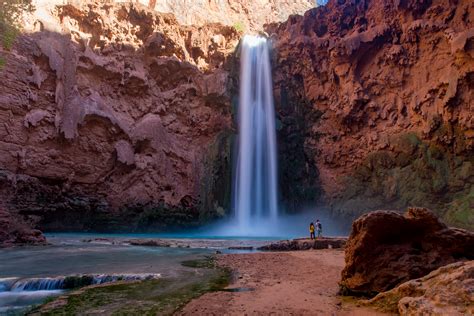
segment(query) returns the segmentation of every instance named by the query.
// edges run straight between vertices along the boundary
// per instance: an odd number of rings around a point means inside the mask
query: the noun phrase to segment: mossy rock
[[[85,288],[58,298],[33,309],[27,315],[89,315],[93,314],[120,315],[173,315],[192,300],[206,293],[223,290],[229,284],[230,276],[230,271],[216,267],[209,259],[194,261],[195,267],[200,271],[190,272],[178,277],[136,282],[126,282]]]
[[[472,186],[470,190],[460,194],[451,202],[444,218],[448,224],[449,224],[465,228],[470,230],[474,230],[474,186]]]
[[[404,153],[408,155],[413,155],[418,149],[419,145],[423,144],[421,140],[416,133],[411,132],[409,133],[405,133],[401,135],[392,137],[391,142],[390,140],[391,143],[394,147],[395,152],[402,153]]]
[[[390,141],[394,148],[394,152],[383,150],[370,153],[362,163],[354,170],[353,174],[344,180],[345,188],[340,197],[333,201],[332,208],[335,212],[352,217],[358,214],[382,208],[400,210],[410,206],[422,206],[430,208],[442,217],[446,215],[447,221],[453,225],[467,228],[472,227],[472,215],[474,208],[469,193],[474,181],[474,157],[457,155],[441,144],[424,142],[414,133],[408,133],[397,136],[393,136]]]

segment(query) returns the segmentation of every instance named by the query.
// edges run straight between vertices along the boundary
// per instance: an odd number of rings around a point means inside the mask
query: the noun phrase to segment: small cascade
[[[239,128],[237,165],[234,180],[234,210],[239,223],[240,232],[244,234],[258,234],[259,229],[275,221],[279,215],[278,205],[277,176],[277,152],[276,131],[269,44],[266,38],[259,36],[245,36],[241,43],[241,59],[240,98],[238,120]]]
[[[126,274],[108,275],[102,274],[100,275],[85,275],[65,276],[45,278],[29,278],[25,279],[13,278],[6,278],[0,279],[0,292],[21,292],[44,291],[49,291],[64,290],[91,285],[95,285],[120,281],[140,281],[160,278],[160,274]]]
[[[40,278],[24,279],[16,281],[12,286],[10,290],[14,292],[31,291],[49,291],[63,289],[64,281],[65,278],[61,277],[56,278]]]

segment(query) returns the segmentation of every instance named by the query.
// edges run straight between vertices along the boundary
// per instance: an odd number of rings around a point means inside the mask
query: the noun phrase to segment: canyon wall
[[[0,101],[0,196],[3,207],[45,230],[115,230],[158,229],[198,223],[224,215],[230,200],[231,145],[233,132],[228,84],[230,60],[241,35],[234,27],[217,24],[205,24],[198,27],[180,25],[173,15],[155,13],[140,5],[96,2],[55,6],[42,3],[35,14],[27,17],[24,31],[10,51],[1,51],[7,65],[1,70]]]
[[[211,23],[217,23],[229,26],[233,26],[240,31],[245,32],[251,32],[262,31],[264,24],[275,22],[284,22],[290,15],[297,14],[301,14],[310,9],[316,6],[315,1],[311,0],[205,0],[102,0],[101,2],[110,4],[117,3],[127,4],[132,3],[140,4],[149,9],[162,13],[170,13],[175,16],[179,24],[186,25],[200,26]],[[63,5],[67,4],[78,5],[85,2],[80,0],[34,0],[35,7],[50,7],[53,5]]]
[[[311,0],[218,0],[166,0],[162,1],[150,0],[140,0],[140,2],[144,2],[149,6],[160,12],[167,12],[175,14],[179,23],[187,25],[200,25],[211,22],[224,24],[233,26],[245,32],[252,31],[262,31],[264,24],[275,22],[284,22],[290,15],[297,14],[301,14],[315,6],[315,2]]]
[[[266,30],[273,40],[275,49],[275,93],[281,126],[279,133],[280,140],[283,195],[287,197],[289,205],[296,206],[313,199],[322,201],[330,206],[333,212],[353,217],[370,210],[379,209],[403,209],[408,206],[425,206],[435,210],[451,224],[474,229],[474,2],[467,0],[429,0],[425,1],[405,0],[378,1],[372,0],[332,0],[325,6],[310,10],[303,16],[292,16],[286,23],[269,25]]]
[[[226,215],[230,208],[232,160],[231,151],[236,131],[233,122],[238,84],[238,55],[234,54],[243,30],[259,31],[266,22],[278,21],[313,6],[311,1],[294,2],[269,0],[253,1],[88,1],[36,0],[36,13],[26,17],[24,31],[11,50],[0,50],[7,63],[0,71],[3,79],[0,88],[0,207],[43,229],[52,230],[156,230],[186,225],[197,225]],[[474,228],[474,4],[467,0],[393,0],[389,1],[337,0],[309,11],[303,16],[290,16],[288,21],[264,26],[273,43],[275,101],[277,105],[281,196],[288,209],[295,211],[314,203],[328,205],[333,212],[350,218],[374,209],[404,209],[408,206],[424,206],[434,210],[452,225]]]

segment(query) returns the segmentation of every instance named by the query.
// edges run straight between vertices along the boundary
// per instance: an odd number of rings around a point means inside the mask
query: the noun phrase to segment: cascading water
[[[82,286],[93,285],[116,282],[119,281],[141,281],[145,280],[156,279],[160,277],[160,274],[115,274],[111,275],[101,274],[96,275],[77,275],[65,277],[66,276],[39,278],[28,278],[24,279],[16,278],[0,278],[0,292],[9,292],[42,291],[64,290],[73,288],[78,286],[78,284]]]
[[[237,165],[234,183],[234,209],[238,222],[240,232],[246,234],[256,233],[259,228],[276,220],[278,215],[277,166],[277,153],[275,119],[269,48],[269,44],[265,38],[258,36],[245,36],[242,41],[241,50],[240,98],[238,120],[239,128]]]

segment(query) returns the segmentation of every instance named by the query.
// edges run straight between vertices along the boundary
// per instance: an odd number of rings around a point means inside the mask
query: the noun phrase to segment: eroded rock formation
[[[232,131],[230,97],[228,90],[228,61],[241,36],[233,27],[207,23],[202,27],[181,26],[171,14],[157,14],[137,5],[89,2],[78,5],[56,6],[46,19],[44,15],[30,17],[26,31],[32,32],[20,37],[11,52],[4,52],[8,64],[2,71],[2,84],[0,88],[0,193],[11,211],[40,220],[40,226],[47,229],[88,229],[95,230],[128,229],[157,225],[165,227],[175,224],[196,223],[206,218],[221,215],[229,199],[231,162],[230,149]]]
[[[290,17],[287,22],[266,27],[275,45],[275,91],[279,114],[282,124],[279,136],[282,160],[282,186],[290,205],[296,205],[321,195],[334,211],[354,216],[368,210],[391,208],[401,210],[408,206],[418,205],[436,209],[449,223],[474,228],[474,70],[474,2],[467,0],[454,1],[443,0],[421,1],[408,0],[396,1],[355,0],[338,1],[332,0],[325,6],[310,10],[303,16]]]
[[[312,1],[234,1],[230,2],[196,1],[191,3],[187,15],[181,0],[159,1],[139,0],[140,4],[116,1],[69,1],[67,5],[55,6],[60,0],[36,0],[37,12],[26,21],[26,34],[21,36],[12,50],[0,52],[7,61],[0,88],[0,195],[10,210],[40,222],[42,227],[52,229],[124,229],[192,223],[223,215],[230,199],[232,121],[231,90],[236,91],[232,56],[243,25],[255,30],[266,22],[284,19],[286,15],[313,6]],[[355,0],[333,1],[322,7],[310,10],[303,16],[291,16],[287,22],[266,26],[275,46],[275,95],[278,107],[281,195],[291,210],[312,202],[327,202],[334,211],[354,217],[368,210],[391,208],[401,210],[411,205],[422,205],[437,210],[449,223],[470,228],[474,226],[474,16],[474,4],[470,0],[395,1]],[[161,10],[176,13],[177,19],[170,14],[156,13]]]
[[[218,0],[204,1],[195,1],[175,0],[159,1],[139,0],[160,12],[167,12],[175,14],[179,22],[186,25],[200,25],[211,22],[234,26],[243,31],[262,31],[264,24],[275,22],[284,22],[291,14],[301,14],[315,6],[315,1],[311,0],[245,0],[233,1],[229,0],[225,1]]]
[[[378,211],[369,213],[362,216],[353,223],[352,231],[346,245],[345,256],[346,265],[342,273],[341,289],[344,294],[372,295],[389,290],[406,281],[424,276],[436,269],[454,262],[465,260],[474,260],[474,233],[461,229],[449,228],[444,224],[429,210],[422,208],[409,208],[404,216],[394,211]]]
[[[391,290],[378,295],[369,302],[370,305],[374,306],[383,311],[403,315],[469,315],[474,314],[474,295],[472,291],[474,284],[474,261],[460,262],[451,264],[436,270],[424,277],[406,282]]]
[[[46,240],[41,231],[31,228],[29,224],[25,223],[20,217],[16,217],[11,213],[7,211],[0,206],[0,248],[5,247],[11,247],[19,245],[42,245],[46,244]]]
[[[244,0],[232,1],[228,0],[224,1],[220,0],[197,0],[193,1],[185,0],[108,0],[103,2],[114,4],[134,3],[159,13],[169,13],[174,15],[180,25],[185,25],[198,27],[211,23],[217,23],[228,26],[233,26],[238,30],[244,32],[258,32],[263,31],[264,24],[286,21],[289,16],[296,14],[302,14],[306,11],[316,6],[315,1],[309,0]],[[67,1],[61,0],[33,0],[33,4],[41,11],[44,9],[47,10],[57,5],[62,5]],[[79,6],[85,1],[77,0],[68,0],[67,3]]]
[[[209,1],[84,1],[34,0],[36,12],[25,17],[24,31],[11,50],[0,52],[8,64],[1,70],[3,82],[0,88],[0,196],[11,212],[50,230],[114,230],[159,229],[201,223],[211,218],[223,216],[229,209],[231,182],[231,146],[235,132],[232,122],[231,90],[236,88],[231,73],[236,73],[233,54],[244,29],[259,30],[264,23],[284,20],[289,14],[300,13],[314,5],[310,0],[276,2],[272,0],[219,2]]]

